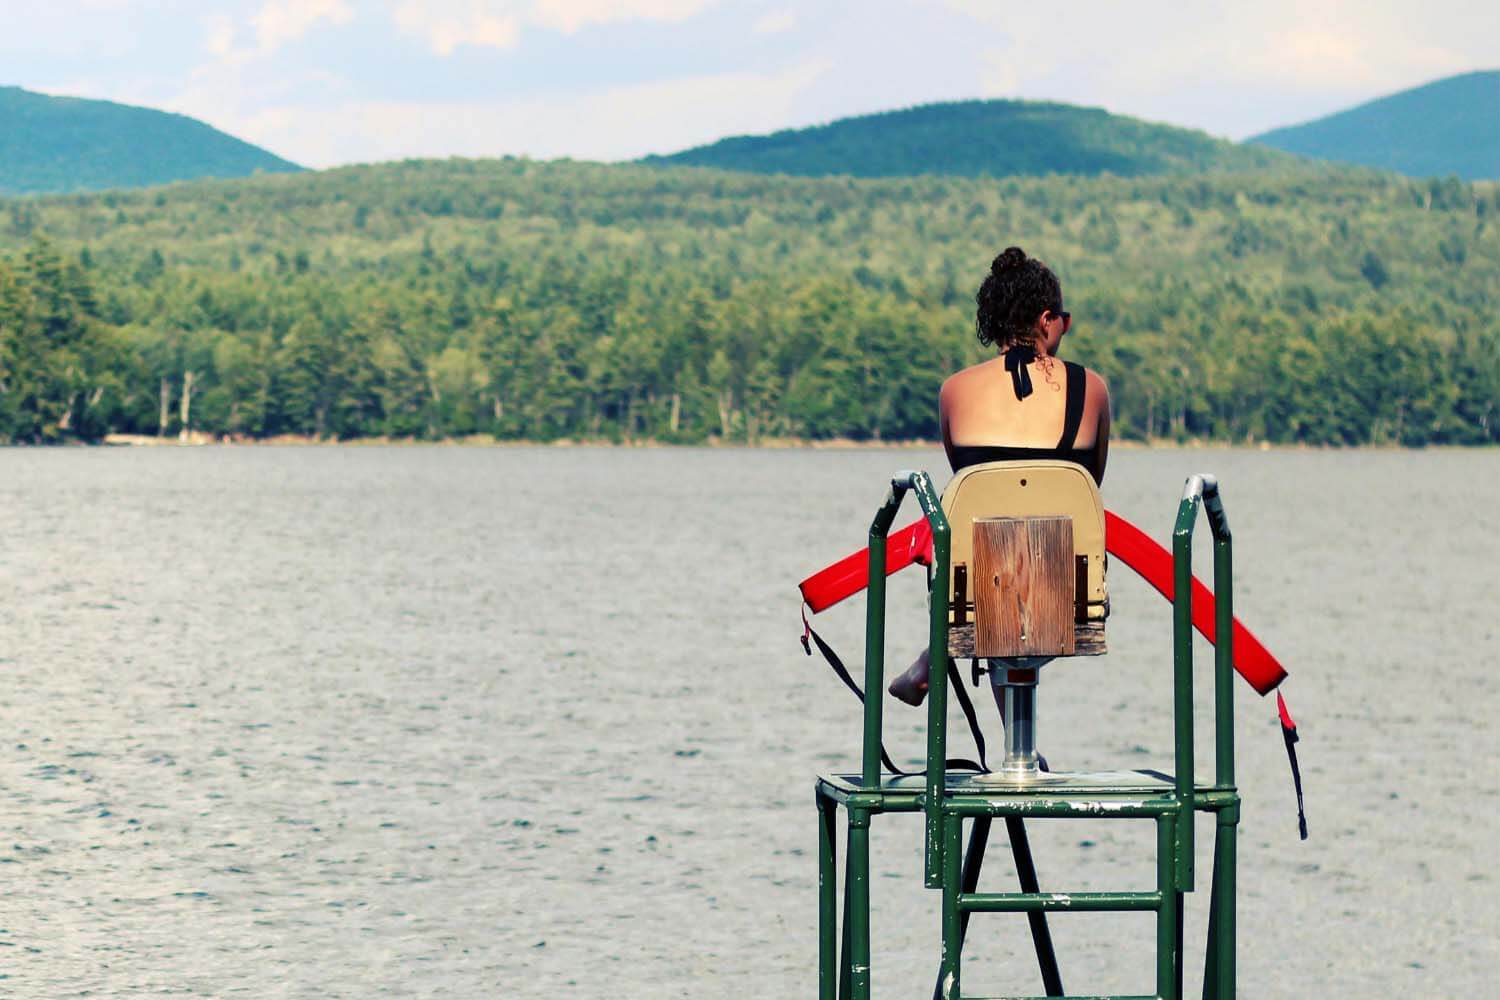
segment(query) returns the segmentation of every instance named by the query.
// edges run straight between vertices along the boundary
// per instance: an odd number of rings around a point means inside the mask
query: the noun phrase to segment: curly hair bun
[[[1028,259],[1024,251],[1020,247],[1012,246],[1007,248],[993,260],[990,272],[998,276],[1007,271],[1018,269],[1024,265]]]
[[[1030,257],[1019,247],[1011,246],[993,259],[990,274],[986,276],[976,295],[976,332],[981,344],[998,346],[1003,350],[1011,345],[1034,343],[1036,336],[1036,321],[1046,310],[1061,310],[1061,289],[1056,275],[1040,260]]]

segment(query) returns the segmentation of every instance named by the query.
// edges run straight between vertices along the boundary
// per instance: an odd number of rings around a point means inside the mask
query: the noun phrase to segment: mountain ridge
[[[0,195],[70,193],[118,188],[134,188],[208,177],[240,178],[260,172],[294,172],[304,169],[298,165],[186,115],[111,101],[41,94],[14,86],[0,86]]]
[[[781,130],[767,135],[735,136],[673,153],[644,157],[641,163],[702,166],[756,173],[819,176],[842,174],[869,177],[937,175],[980,176],[1115,175],[1128,177],[1161,174],[1259,170],[1298,162],[1280,151],[1243,146],[1199,131],[1113,114],[1102,109],[1051,102],[1004,100],[967,100],[936,103],[843,118],[807,128]]]
[[[1363,165],[1418,177],[1454,175],[1466,180],[1500,179],[1500,69],[1454,75],[1393,93],[1320,118],[1268,131],[1247,139],[1246,143],[1331,161]]]

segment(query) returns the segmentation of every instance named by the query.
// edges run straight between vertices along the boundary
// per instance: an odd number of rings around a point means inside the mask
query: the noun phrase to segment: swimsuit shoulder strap
[[[1081,424],[1086,392],[1086,381],[1084,368],[1076,363],[1064,361],[1066,375],[1065,386],[1065,421],[1058,449],[1065,452],[1073,450],[1078,431]]]

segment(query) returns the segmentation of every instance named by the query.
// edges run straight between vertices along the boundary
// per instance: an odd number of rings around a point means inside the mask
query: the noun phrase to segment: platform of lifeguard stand
[[[1176,1000],[1182,995],[1183,895],[1194,890],[1194,815],[1206,811],[1216,817],[1203,997],[1232,1000],[1235,990],[1235,912],[1237,833],[1241,803],[1234,784],[1231,623],[1232,617],[1230,533],[1214,479],[1204,476],[1190,477],[1179,506],[1173,547],[1175,581],[1173,644],[1175,776],[1152,770],[1033,774],[1021,777],[949,772],[946,754],[947,665],[951,656],[949,524],[926,473],[900,473],[870,529],[865,689],[877,693],[884,687],[884,541],[905,492],[915,494],[932,529],[933,552],[930,601],[927,769],[922,775],[897,776],[881,771],[882,698],[866,697],[862,773],[820,776],[815,786],[819,817],[819,1000],[869,1000],[871,993],[869,823],[876,814],[908,812],[925,814],[924,884],[942,891],[942,954],[933,995],[938,1000],[964,1000],[960,990],[961,955],[970,915],[976,912],[1026,912],[1047,997],[1065,996],[1046,921],[1047,912],[1152,911],[1156,917],[1155,999]],[[1024,828],[1025,818],[1148,819],[1156,824],[1156,887],[1148,891],[1041,891]],[[1193,662],[1191,628],[1191,539],[1198,512],[1205,507],[1213,530],[1218,644],[1215,651],[1215,776],[1211,784],[1193,780]],[[991,821],[1004,818],[1022,891],[978,893],[978,879]],[[848,812],[848,835],[842,921],[838,919],[836,813],[841,807]],[[971,826],[968,851],[963,848],[963,823]]]
[[[944,938],[961,948],[971,912],[1021,912],[1029,915],[1047,997],[1064,996],[1043,913],[1152,911],[1158,915],[1157,993],[1095,1000],[1140,1000],[1181,995],[1182,893],[1175,888],[1175,828],[1180,807],[1174,777],[1154,770],[1121,771],[1048,773],[1044,781],[1028,785],[1004,783],[982,774],[948,774],[945,779],[947,859],[944,883]],[[1152,819],[1158,824],[1157,888],[1149,891],[1040,891],[1023,827],[1010,827],[1023,892],[977,893],[977,882],[990,820],[1018,821],[1025,818]],[[848,808],[852,823],[864,826],[874,814],[923,811],[926,787],[924,775],[884,775],[877,790],[864,789],[860,775],[820,775],[815,790],[821,816],[819,882],[823,939],[820,949],[821,997],[846,999],[868,994],[869,967],[855,967],[850,955],[856,938],[868,938],[868,926],[853,927],[868,915],[849,908],[850,897],[868,893],[868,866],[851,855],[845,882],[844,969],[836,969],[837,858],[834,815],[840,806]],[[1233,996],[1233,923],[1223,926],[1223,914],[1234,893],[1232,834],[1217,840],[1205,998]],[[1239,797],[1235,788],[1199,782],[1195,787],[1194,810],[1220,814],[1220,823],[1232,828],[1238,821]],[[962,872],[956,870],[963,819],[984,825],[972,833]],[[941,982],[933,995],[943,1000],[959,994],[943,992]],[[1040,1000],[1044,997],[1011,997],[988,1000]],[[1225,978],[1219,976],[1220,961],[1228,961]]]
[[[986,774],[952,773],[945,775],[945,790],[948,797],[961,800],[973,797],[1017,803],[1016,808],[1036,810],[1021,815],[1089,815],[1112,814],[1125,810],[1151,816],[1157,799],[1175,799],[1176,785],[1173,776],[1153,769],[1089,772],[1046,772],[1043,780],[1033,784],[1002,782]],[[925,775],[883,775],[877,790],[866,806],[888,812],[913,812],[922,810],[921,797],[926,790]],[[866,795],[859,774],[821,775],[817,778],[818,795],[846,805],[851,797]],[[1196,784],[1195,804],[1200,811],[1215,811],[1225,805],[1235,789],[1202,782]]]

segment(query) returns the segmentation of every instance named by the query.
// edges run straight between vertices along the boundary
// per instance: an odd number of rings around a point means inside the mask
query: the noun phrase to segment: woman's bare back
[[[1002,356],[965,369],[949,377],[942,386],[939,399],[940,429],[951,461],[955,446],[1001,446],[1044,449],[1057,447],[1064,429],[1067,401],[1064,363],[1052,355],[1041,355],[1026,366],[1034,391],[1018,400]],[[1107,450],[1109,427],[1109,396],[1103,378],[1085,369],[1083,410],[1072,448],[1095,451],[1101,481]]]

